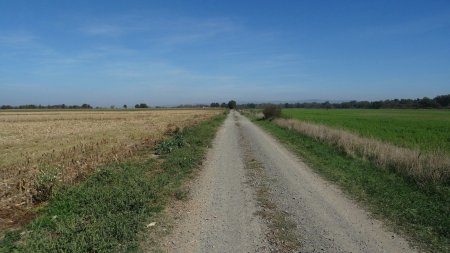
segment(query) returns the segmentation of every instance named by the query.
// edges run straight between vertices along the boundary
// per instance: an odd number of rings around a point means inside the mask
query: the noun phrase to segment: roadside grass
[[[450,186],[442,183],[428,183],[419,187],[413,180],[404,177],[388,169],[381,169],[368,160],[348,155],[334,146],[317,141],[294,130],[278,126],[273,122],[255,120],[253,121],[278,139],[298,155],[317,172],[329,180],[337,184],[354,199],[363,204],[375,217],[383,219],[393,229],[411,238],[412,243],[428,251],[437,252],[450,252]]]
[[[162,211],[170,198],[175,197],[182,197],[182,183],[190,176],[191,172],[201,164],[206,150],[214,137],[217,129],[224,120],[225,115],[219,115],[192,127],[187,128],[182,132],[183,140],[183,145],[177,145],[166,152],[158,158],[149,158],[117,163],[105,166],[96,173],[78,185],[65,188],[56,193],[47,205],[38,210],[39,216],[24,229],[8,232],[0,242],[0,252],[133,252],[140,251],[140,233],[146,229],[145,223]],[[155,150],[148,150],[147,155]],[[175,138],[181,138],[178,134]]]

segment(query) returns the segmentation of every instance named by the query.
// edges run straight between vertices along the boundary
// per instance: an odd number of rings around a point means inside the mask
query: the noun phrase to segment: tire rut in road
[[[275,203],[272,200],[270,184],[274,179],[269,178],[266,174],[262,163],[255,159],[249,143],[241,130],[240,133],[240,146],[242,147],[245,166],[247,170],[248,181],[247,182],[255,191],[255,197],[260,209],[255,213],[258,215],[267,223],[269,229],[266,233],[266,238],[269,243],[269,252],[293,252],[300,249],[302,244],[301,245],[300,235],[296,225],[290,218],[288,213],[279,209]],[[236,116],[236,125],[241,126]]]

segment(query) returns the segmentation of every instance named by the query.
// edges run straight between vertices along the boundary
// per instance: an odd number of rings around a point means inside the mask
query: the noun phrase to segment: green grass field
[[[386,142],[405,147],[413,148],[425,151],[437,151],[450,154],[450,110],[418,110],[392,109],[370,110],[359,109],[355,110],[345,109],[332,109],[328,110],[324,109],[283,109],[282,114],[287,117],[344,129],[360,134],[361,136],[374,138]]]

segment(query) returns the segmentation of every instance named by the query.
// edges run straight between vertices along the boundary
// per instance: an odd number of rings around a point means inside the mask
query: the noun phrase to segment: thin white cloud
[[[47,46],[39,40],[39,37],[29,32],[22,31],[20,32],[16,32],[5,34],[0,35],[0,55],[6,59],[11,59],[24,61],[25,60],[32,60],[54,56],[56,52],[51,47]]]
[[[23,32],[14,32],[16,33],[6,34],[0,35],[0,45],[7,46],[15,46],[27,44],[34,42],[35,38],[31,34]]]
[[[101,36],[109,36],[113,37],[127,35],[128,33],[142,30],[144,29],[138,26],[127,26],[111,24],[105,24],[107,23],[103,24],[93,24],[81,27],[79,30],[83,33],[88,34],[86,35]]]
[[[175,22],[171,22],[169,26],[169,33],[161,37],[161,43],[165,43],[171,45],[191,43],[200,42],[204,42],[210,39],[216,38],[220,36],[225,36],[238,33],[243,31],[243,26],[232,21],[228,19],[213,19],[205,20],[181,19]]]

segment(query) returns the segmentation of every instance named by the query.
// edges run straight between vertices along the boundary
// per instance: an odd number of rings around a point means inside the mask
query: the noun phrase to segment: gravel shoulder
[[[256,199],[257,187],[248,183],[249,177],[245,167],[249,155],[262,166],[269,183],[270,201],[275,204],[277,209],[288,215],[289,221],[293,223],[301,243],[301,248],[297,252],[415,252],[402,237],[386,229],[380,221],[371,218],[369,214],[349,199],[335,186],[322,179],[313,172],[300,160],[269,135],[234,110],[228,117],[210,149],[204,167],[191,188],[191,198],[179,212],[183,214],[175,221],[173,233],[167,237],[164,243],[166,252],[262,252],[281,251],[271,247],[267,235],[274,229],[283,229],[268,226],[269,222],[256,213],[263,209]]]

